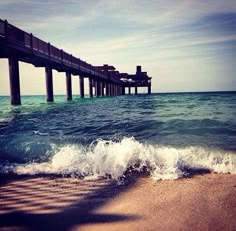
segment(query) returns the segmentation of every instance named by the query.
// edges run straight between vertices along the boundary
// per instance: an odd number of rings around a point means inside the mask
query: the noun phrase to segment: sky
[[[36,36],[94,65],[110,64],[114,66],[121,72],[135,73],[137,65],[142,65],[142,70],[147,71],[152,80],[152,92],[224,91],[236,90],[236,0],[230,0],[121,0],[117,1],[103,0],[0,0],[0,15],[2,19],[28,32],[32,32]],[[30,64],[20,63],[21,94],[45,94],[45,72],[43,68],[36,68]],[[9,95],[9,84],[8,63],[7,59],[0,59],[0,95]],[[53,72],[55,94],[65,94],[65,73]],[[79,83],[78,76],[73,76],[73,94],[79,94]]]

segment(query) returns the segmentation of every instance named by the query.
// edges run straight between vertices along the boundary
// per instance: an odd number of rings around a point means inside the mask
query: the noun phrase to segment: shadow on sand
[[[125,185],[118,185],[117,182],[111,179],[81,179],[68,177],[68,178],[49,175],[37,176],[0,176],[0,230],[53,230],[62,230],[79,229],[80,225],[98,223],[110,223],[115,222],[141,219],[133,213],[133,215],[121,214],[105,214],[97,212],[97,210],[111,201],[121,193],[126,191],[135,185],[138,177],[145,177],[150,174],[145,168],[142,173],[139,173],[127,170],[125,180]],[[209,173],[210,169],[198,167],[194,168],[186,165],[178,167],[187,174],[183,177],[191,177],[195,175]]]
[[[11,177],[0,181],[1,186],[0,197],[0,230],[64,230],[68,230],[72,228],[78,228],[82,224],[105,223],[138,219],[135,215],[115,214],[108,214],[96,213],[95,210],[104,205],[123,192],[127,190],[135,184],[135,180],[125,185],[119,186],[115,181],[108,179],[104,179],[90,180],[74,178],[63,178],[52,176],[40,176],[35,177],[26,176],[22,177]]]

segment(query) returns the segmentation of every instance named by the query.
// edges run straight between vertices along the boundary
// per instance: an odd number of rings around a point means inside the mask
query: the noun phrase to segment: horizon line
[[[176,94],[193,93],[236,93],[236,90],[211,90],[209,91],[166,91],[156,92],[152,92],[152,94]],[[46,96],[46,94],[22,94],[24,95],[20,95],[23,96]],[[54,96],[63,96],[67,94],[65,94],[54,94]],[[0,93],[0,97],[10,97],[10,95],[1,95]],[[76,96],[80,97],[79,94],[72,94],[72,96]],[[140,93],[137,95],[143,95],[146,93]],[[86,94],[84,95],[88,95],[90,94]],[[127,95],[129,94],[124,94]],[[133,92],[132,94],[134,94]]]

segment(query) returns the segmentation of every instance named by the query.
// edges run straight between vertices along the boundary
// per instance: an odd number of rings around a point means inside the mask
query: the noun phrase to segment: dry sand
[[[69,178],[45,177],[21,177],[7,178],[1,177],[0,204],[0,230],[80,230],[84,231],[91,230],[102,231],[111,230],[176,230],[236,230],[236,175],[210,174],[206,174],[184,179],[170,181],[160,181],[156,182],[148,177],[136,177],[133,182],[125,186],[117,186],[115,182],[111,180],[85,180]]]

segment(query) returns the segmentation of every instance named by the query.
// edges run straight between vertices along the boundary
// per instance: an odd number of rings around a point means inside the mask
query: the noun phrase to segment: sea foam
[[[80,145],[68,145],[60,148],[52,157],[50,161],[42,163],[34,163],[10,165],[2,167],[2,172],[9,172],[17,174],[25,174],[29,175],[42,174],[54,174],[75,176],[94,177],[108,176],[118,180],[122,178],[128,170],[133,171],[148,171],[151,177],[156,180],[167,179],[176,179],[194,174],[203,172],[228,173],[236,174],[236,152],[227,152],[222,150],[203,147],[193,147],[195,146],[180,148],[168,146],[144,144],[132,138],[123,138],[120,142],[116,142],[109,140],[97,140],[87,147]]]

